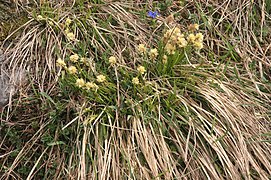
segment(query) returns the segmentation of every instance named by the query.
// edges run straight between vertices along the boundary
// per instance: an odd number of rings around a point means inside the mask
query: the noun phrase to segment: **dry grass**
[[[2,114],[0,130],[6,128],[10,130],[5,135],[0,132],[0,179],[35,179],[39,178],[52,179],[206,179],[269,179],[271,174],[270,113],[270,83],[266,82],[270,77],[270,44],[270,34],[265,34],[264,28],[270,26],[270,17],[265,8],[268,1],[232,1],[228,0],[221,3],[214,1],[190,1],[180,10],[181,15],[196,14],[195,20],[202,22],[201,26],[206,28],[206,47],[201,56],[190,60],[191,64],[177,66],[175,70],[178,75],[189,74],[185,80],[196,78],[194,83],[183,85],[182,80],[172,83],[175,77],[154,77],[153,94],[137,93],[141,100],[137,101],[131,97],[121,88],[116,70],[117,86],[116,95],[112,95],[117,110],[106,104],[92,104],[85,99],[74,94],[70,94],[59,100],[61,86],[59,82],[62,73],[55,67],[55,60],[59,57],[63,58],[76,48],[75,44],[63,44],[64,39],[63,32],[56,33],[56,29],[46,23],[39,23],[33,18],[20,28],[22,33],[7,50],[10,63],[9,69],[14,71],[16,66],[28,72],[29,84],[21,89],[12,104],[6,107]],[[138,43],[155,44],[162,29],[164,17],[161,17],[161,21],[154,33],[136,11],[144,9],[145,4],[132,2],[126,3],[108,3],[101,5],[87,4],[93,8],[97,8],[94,14],[84,19],[85,14],[65,7],[64,4],[57,4],[58,9],[51,14],[59,16],[59,21],[53,23],[60,27],[66,17],[77,19],[75,33],[91,58],[100,60],[102,65],[103,53],[109,54],[113,52],[120,60],[123,67],[132,69],[137,61],[135,47]],[[124,97],[130,105],[126,115],[122,113],[121,108]],[[178,2],[167,8],[167,13],[175,13]],[[88,107],[98,110],[96,114],[83,112]],[[255,11],[261,12],[259,22],[255,22],[255,16]],[[174,21],[188,22],[179,16]],[[19,137],[23,138],[16,144],[11,141]],[[49,136],[54,139],[49,143],[45,138]],[[99,65],[96,60],[96,66],[91,67],[96,71]],[[30,167],[24,170],[24,166]]]

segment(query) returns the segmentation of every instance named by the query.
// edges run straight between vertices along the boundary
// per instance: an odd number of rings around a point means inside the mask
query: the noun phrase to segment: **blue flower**
[[[159,14],[157,10],[155,11],[148,11],[148,16],[154,19],[155,18],[158,16],[159,16]]]

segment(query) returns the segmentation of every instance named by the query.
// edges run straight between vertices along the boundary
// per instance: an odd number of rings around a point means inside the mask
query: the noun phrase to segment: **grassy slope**
[[[182,178],[193,179],[267,179],[271,173],[270,142],[270,56],[270,8],[267,1],[244,2],[229,0],[219,4],[214,1],[176,2],[146,4],[133,2],[125,3],[108,3],[104,2],[67,4],[43,4],[35,9],[22,8],[29,11],[30,19],[22,28],[23,30],[10,51],[10,69],[16,66],[28,68],[30,83],[22,88],[10,106],[6,107],[2,115],[0,130],[0,178],[62,179],[88,178],[104,179],[110,177],[114,179],[178,179]],[[161,55],[162,50],[160,41],[164,28],[178,24],[184,30],[189,23],[199,23],[201,32],[205,35],[204,48],[201,52],[191,52],[173,67],[162,70],[163,66],[161,59],[156,64],[139,56],[135,49],[140,42],[150,47],[157,46]],[[77,65],[81,68],[80,75],[90,81],[99,74],[105,74],[108,80],[105,84],[99,84],[100,88],[97,92],[82,91],[74,85],[75,77],[63,74],[55,64],[57,58],[67,59],[73,52],[92,59],[90,66]],[[147,67],[146,82],[139,75],[142,86],[133,86],[130,78],[137,76],[136,67],[141,63]],[[68,17],[73,20],[70,30],[74,32],[79,42],[69,43],[65,36],[64,21]],[[146,16],[146,10],[160,8],[161,17],[155,22]],[[115,69],[109,65],[108,58],[112,55],[117,57],[119,66]],[[172,23],[166,16],[174,13],[175,19]],[[38,13],[48,19],[37,20]]]

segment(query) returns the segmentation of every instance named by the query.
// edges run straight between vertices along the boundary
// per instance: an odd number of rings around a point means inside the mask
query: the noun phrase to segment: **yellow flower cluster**
[[[193,35],[192,33],[188,35],[188,41],[192,43],[193,46],[197,49],[202,49],[203,47],[203,41],[204,37],[202,33],[198,33],[194,35],[194,33]]]
[[[93,90],[97,91],[97,90],[99,87],[96,83],[92,82],[86,82],[81,78],[79,78],[77,79],[75,84],[80,88],[86,88],[88,90]],[[96,81],[97,79],[97,82],[101,83],[105,81],[106,81],[106,77],[103,75],[98,75]]]
[[[73,21],[69,18],[67,18],[65,22],[65,29],[66,27],[65,32],[66,36],[68,40],[73,41],[77,40],[76,39],[75,34],[72,32],[70,32],[69,27],[72,22]]]
[[[147,49],[144,44],[139,44],[138,47],[138,52],[141,54],[145,54],[147,51]]]
[[[155,60],[159,54],[157,49],[155,48],[151,49],[150,49],[148,53],[151,60]],[[138,52],[142,55],[143,54],[147,54],[147,49],[145,45],[143,44],[139,44],[137,48]]]
[[[204,38],[202,33],[198,33],[194,34],[193,31],[195,31],[199,29],[199,25],[197,24],[193,24],[188,27],[189,32],[190,31],[192,31],[193,32],[187,35],[186,35],[182,33],[181,32],[180,28],[177,27],[167,30],[164,35],[163,39],[166,44],[165,49],[168,54],[174,54],[177,48],[184,48],[189,45],[191,45],[195,48],[197,49],[201,49],[203,46],[203,38]]]
[[[100,87],[98,85],[93,82],[85,82],[85,80],[81,78],[77,78],[75,84],[77,86],[80,88],[84,88],[88,90],[93,90],[98,91],[96,90]],[[66,72],[72,75],[76,75],[78,71],[76,67],[77,66],[71,65],[67,67],[67,65],[65,61],[63,59],[59,58],[58,58],[56,62],[56,64],[57,66],[65,68]],[[84,57],[80,58],[78,54],[72,54],[69,58],[70,62],[74,63],[78,63],[79,58],[80,60],[80,62],[86,65],[89,65],[90,61],[88,61],[88,58]],[[97,82],[103,82],[106,80],[105,76],[101,75],[98,75],[97,78]]]
[[[184,34],[182,34],[180,28],[176,27],[171,29],[170,29],[165,32],[164,36],[164,40],[167,44],[166,43],[165,50],[166,50],[168,54],[174,54],[176,50],[177,47],[182,48],[186,47],[188,43],[184,36]]]
[[[84,79],[80,78],[79,77],[76,81],[75,85],[76,83],[76,87],[77,86],[80,88],[86,88],[88,90],[93,90],[97,91],[99,87],[98,85],[93,82],[85,82]]]
[[[85,85],[88,90],[95,89],[93,90],[97,90],[99,88],[98,85],[92,82],[87,82]]]

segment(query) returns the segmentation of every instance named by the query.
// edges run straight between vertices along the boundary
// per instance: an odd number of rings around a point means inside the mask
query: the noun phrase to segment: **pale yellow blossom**
[[[139,81],[138,77],[134,77],[132,80],[132,83],[136,85],[140,84],[139,83]]]
[[[193,43],[195,41],[196,37],[195,35],[191,33],[191,34],[188,35],[187,39],[188,41]]]
[[[197,41],[196,40],[193,44],[196,49],[202,49],[203,47],[203,42]]]
[[[140,66],[136,69],[138,70],[140,74],[144,74],[146,71],[146,70],[144,66]]]
[[[173,33],[169,30],[168,30],[164,33],[163,37],[164,35],[164,40],[165,40],[169,39],[172,34]]]
[[[64,31],[66,35],[69,33],[70,33],[70,29],[68,28],[67,27]],[[72,34],[73,34],[73,33],[72,32]]]
[[[198,33],[195,35],[195,39],[193,43],[193,44],[196,49],[202,49],[203,47],[203,40],[204,38],[202,33]]]
[[[66,32],[67,34],[66,35],[68,39],[68,40],[75,41],[76,40],[75,35],[74,33],[70,32]]]
[[[156,48],[152,49],[151,49],[149,54],[151,59],[153,60],[154,59],[158,56],[158,52]]]
[[[85,85],[85,86],[88,90],[92,89],[96,91],[99,87],[98,86],[96,83],[92,82],[87,82]]]
[[[76,74],[77,72],[77,68],[75,66],[71,66],[67,69],[70,74]]]
[[[85,81],[81,78],[76,80],[76,84],[79,88],[80,86],[80,88],[85,86]]]
[[[178,46],[182,48],[182,47],[186,47],[187,46],[187,42],[184,37],[179,37],[177,42]]]
[[[178,38],[184,38],[184,34],[180,33],[178,34]]]
[[[165,50],[166,50],[168,54],[174,54],[176,49],[176,46],[171,44],[172,43],[167,43],[166,47],[165,45]]]
[[[204,38],[203,34],[201,33],[197,33],[195,36],[195,41],[199,41],[202,42]]]
[[[48,23],[50,26],[54,26],[54,22],[53,21],[49,21]]]
[[[139,53],[143,54],[146,53],[147,50],[144,44],[140,44],[139,43],[138,48]]]
[[[65,61],[60,58],[58,58],[56,63],[58,67],[59,66],[62,67],[66,67],[66,65]]]
[[[69,61],[75,62],[73,63],[78,62],[79,57],[78,54],[74,54],[72,55],[71,55],[69,59],[71,60]]]
[[[65,22],[65,25],[68,26],[71,24],[72,20],[69,18],[67,18]]]
[[[173,29],[173,33],[176,34],[180,33],[181,32],[180,28],[176,27],[174,28]]]
[[[109,58],[109,63],[112,65],[116,64],[117,60],[116,61],[116,57],[112,56],[110,57]]]
[[[101,83],[105,81],[106,81],[106,77],[103,75],[98,75],[97,77],[97,81]]]
[[[177,27],[167,30],[165,34],[164,35],[164,40],[169,40],[174,43],[176,43],[177,40],[179,36],[183,36],[181,33],[181,32],[180,28]]]
[[[42,15],[38,15],[37,18],[38,21],[40,21],[44,19]]]

